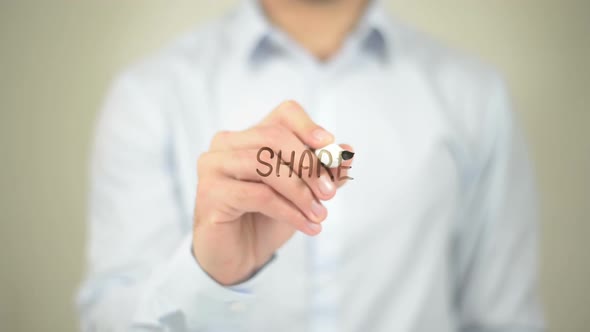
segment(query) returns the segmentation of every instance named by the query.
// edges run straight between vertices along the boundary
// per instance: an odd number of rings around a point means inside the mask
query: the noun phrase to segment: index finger
[[[317,149],[326,146],[334,141],[334,136],[323,128],[314,122],[304,110],[297,102],[289,100],[282,103],[265,118],[262,122],[263,124],[274,125],[279,124],[285,127],[291,131],[305,144],[313,149]]]

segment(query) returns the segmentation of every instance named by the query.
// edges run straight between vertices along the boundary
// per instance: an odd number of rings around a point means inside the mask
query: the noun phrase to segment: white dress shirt
[[[99,118],[92,162],[89,218],[88,274],[77,299],[84,331],[359,331],[440,332],[455,331],[542,331],[543,322],[537,296],[537,232],[534,190],[530,167],[502,80],[493,70],[464,55],[455,52],[387,16],[374,2],[336,56],[327,62],[320,62],[268,22],[255,1],[245,1],[228,15],[189,34],[162,51],[125,71],[114,83]],[[335,135],[337,142],[352,144],[356,152],[349,182],[326,205],[329,214],[321,234],[313,238],[297,232],[264,268],[245,283],[231,287],[220,286],[201,269],[191,254],[192,218],[197,180],[195,162],[218,130],[242,130],[254,125],[284,99],[297,100],[316,122]]]

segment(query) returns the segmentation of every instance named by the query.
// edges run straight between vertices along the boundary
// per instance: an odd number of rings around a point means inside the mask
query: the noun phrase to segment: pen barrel
[[[318,158],[322,164],[329,168],[335,168],[340,166],[342,162],[342,153],[346,151],[339,146],[340,145],[335,144],[331,144],[319,149],[316,149],[314,153]]]

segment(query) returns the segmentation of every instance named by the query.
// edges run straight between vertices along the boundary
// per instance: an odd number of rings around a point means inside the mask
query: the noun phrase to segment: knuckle
[[[208,197],[206,198],[212,197],[212,192],[215,187],[210,181],[200,179],[197,185],[197,196],[200,197]]]
[[[249,191],[245,194],[248,196],[253,195],[259,203],[265,204],[271,204],[274,199],[274,195],[273,191],[269,188],[263,185],[262,185],[252,192]]]
[[[251,151],[249,150],[235,150],[231,152],[232,154],[232,158],[234,162],[237,162],[241,164],[251,158]]]
[[[207,168],[209,161],[209,153],[205,152],[205,153],[200,154],[197,160],[197,170],[198,174],[200,174]]]
[[[211,147],[220,145],[221,143],[225,141],[227,137],[230,133],[230,131],[224,130],[223,130],[215,133],[211,142]]]
[[[216,132],[214,136],[214,139],[222,140],[228,136],[231,132],[228,130],[221,130],[217,132]]]
[[[239,186],[235,191],[235,200],[240,202],[246,200],[249,196],[250,189],[246,186]]]
[[[265,144],[270,145],[270,146],[275,145],[280,141],[283,134],[283,130],[278,126],[267,126],[269,127],[265,127],[261,128],[261,135]]]
[[[290,99],[289,99],[282,102],[278,109],[282,112],[291,111],[295,111],[295,110],[299,111],[303,109],[302,108],[300,104],[294,100]]]
[[[233,152],[232,161],[233,162],[234,162],[238,165],[240,165],[240,169],[248,169],[252,167],[253,163],[256,159],[256,154],[255,152],[254,154],[252,150],[238,150]]]
[[[303,109],[300,104],[293,100],[286,100],[282,102],[278,106],[273,113],[273,116],[277,117],[280,121],[283,118],[287,115],[292,113],[293,112],[299,112],[303,111]]]
[[[206,222],[209,225],[215,225],[220,223],[221,222],[226,218],[223,217],[225,217],[223,213],[216,209],[212,209],[214,210],[209,211],[207,215]]]

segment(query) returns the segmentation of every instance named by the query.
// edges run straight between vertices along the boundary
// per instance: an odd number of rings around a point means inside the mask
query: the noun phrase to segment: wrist
[[[237,257],[227,259],[218,257],[212,257],[202,250],[199,250],[198,246],[193,241],[192,254],[196,263],[209,277],[222,286],[231,286],[240,283],[249,279],[257,270],[253,264],[249,264]]]

